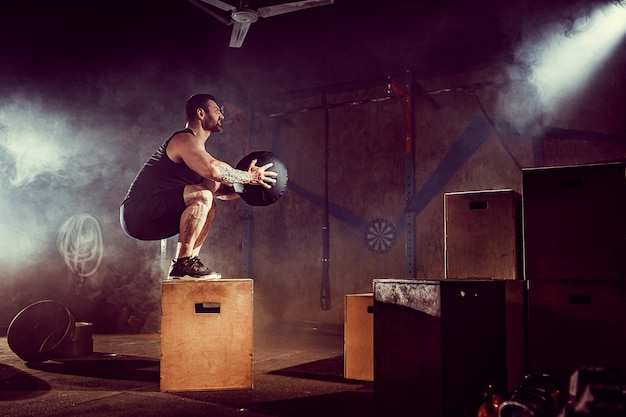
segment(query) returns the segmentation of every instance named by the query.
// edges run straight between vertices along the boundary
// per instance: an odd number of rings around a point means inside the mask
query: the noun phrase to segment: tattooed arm
[[[271,185],[276,182],[275,178],[278,174],[268,170],[273,164],[270,163],[262,166],[256,166],[256,160],[253,160],[246,171],[236,169],[226,163],[215,158],[205,150],[203,140],[189,133],[180,133],[172,138],[167,148],[167,155],[175,162],[183,162],[190,168],[206,179],[207,178],[225,185],[231,186],[235,184],[251,184],[260,185],[266,188],[271,188]]]

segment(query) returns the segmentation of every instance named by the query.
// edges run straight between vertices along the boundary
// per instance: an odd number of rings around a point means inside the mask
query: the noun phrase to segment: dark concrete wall
[[[273,150],[289,166],[290,188],[282,200],[270,207],[254,208],[251,273],[255,279],[258,319],[329,321],[342,322],[344,296],[349,293],[370,292],[373,277],[407,278],[404,217],[405,209],[405,125],[399,102],[393,94],[387,94],[385,83],[372,86],[339,92],[311,92],[307,101],[281,99],[255,108],[251,140],[252,148]],[[444,274],[443,192],[512,188],[521,193],[521,170],[528,167],[610,162],[625,159],[623,96],[614,86],[624,81],[620,73],[607,71],[576,96],[553,108],[543,108],[533,84],[520,77],[511,78],[511,74],[525,74],[518,68],[496,67],[479,71],[434,79],[415,79],[425,94],[414,96],[415,166],[415,269],[413,278],[442,278]],[[397,238],[387,253],[373,253],[364,242],[364,233],[374,219],[387,219],[397,230]],[[325,163],[328,169],[329,259],[329,286],[323,284],[324,274]],[[331,309],[326,310],[320,298],[323,288],[330,288]],[[221,263],[238,264],[237,251],[234,257]],[[325,97],[329,115],[326,119],[321,97]],[[328,126],[327,161],[325,127],[327,122]]]

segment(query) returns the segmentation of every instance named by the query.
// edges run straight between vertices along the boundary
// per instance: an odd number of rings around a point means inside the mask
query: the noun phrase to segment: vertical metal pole
[[[405,145],[405,223],[406,229],[405,233],[406,271],[406,278],[411,279],[416,278],[415,264],[416,262],[416,231],[415,192],[415,135],[414,131],[415,119],[413,104],[413,78],[411,70],[406,70],[403,88],[405,91],[404,97],[405,103],[400,104],[405,106],[405,110],[408,114],[406,120]]]
[[[322,91],[322,105],[325,111],[325,145],[324,152],[325,156],[324,179],[324,212],[323,217],[322,240],[323,247],[322,262],[322,277],[320,297],[321,309],[326,311],[331,309],[331,299],[329,269],[329,247],[330,243],[329,234],[329,192],[328,181],[329,169],[328,165],[329,155],[329,110],[327,104],[327,100],[326,91]]]

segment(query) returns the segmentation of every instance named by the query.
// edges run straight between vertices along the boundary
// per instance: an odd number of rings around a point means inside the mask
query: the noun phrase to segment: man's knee
[[[213,204],[214,195],[213,191],[205,188],[200,185],[195,185],[193,186],[186,186],[183,195],[184,200],[186,205],[188,206],[196,204],[197,205],[204,205],[210,208]]]
[[[213,193],[207,190],[203,190],[195,195],[190,204],[194,204],[203,206],[207,208],[207,209],[211,209],[214,204],[213,205],[213,200],[214,198]]]

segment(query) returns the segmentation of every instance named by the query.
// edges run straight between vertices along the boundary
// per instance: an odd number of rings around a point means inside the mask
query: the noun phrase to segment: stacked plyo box
[[[466,192],[444,193],[444,231],[445,253],[445,278],[450,279],[521,279],[521,199],[519,193],[509,189]]]
[[[506,333],[506,342],[502,345],[500,354],[506,358],[506,384],[500,385],[499,390],[511,390],[525,373],[524,308],[522,258],[522,195],[513,189],[496,189],[461,192],[444,193],[444,215],[445,275],[446,280],[466,280],[478,289],[489,287],[488,281],[505,281],[504,285],[505,291],[499,302],[506,306],[505,310],[499,309],[497,302],[493,304],[490,314],[501,315],[504,325],[499,331]],[[481,357],[476,355],[475,360]]]
[[[483,390],[491,383],[504,392],[512,389],[524,375],[524,326],[523,283],[521,279],[521,196],[512,189],[448,193],[444,194],[445,279],[435,280],[374,280],[374,391],[375,399],[397,414],[439,416],[474,415],[482,400]]]
[[[432,281],[404,280],[374,280],[374,393],[377,400],[403,407],[403,411],[435,416],[472,414],[489,379],[512,391],[522,376],[533,373],[551,374],[567,385],[570,375],[582,366],[614,365],[626,375],[626,273],[626,184],[624,163],[523,169],[521,195],[512,190],[487,190],[444,194],[445,279]]]
[[[624,163],[526,169],[522,171],[525,265],[525,279],[530,280],[622,280],[626,277],[626,204]]]
[[[625,165],[621,163],[523,169],[524,270],[528,288],[528,346],[529,372],[541,372],[553,374],[564,382],[581,366],[595,366],[614,365],[626,373],[626,335],[623,330],[626,326],[626,196]]]

